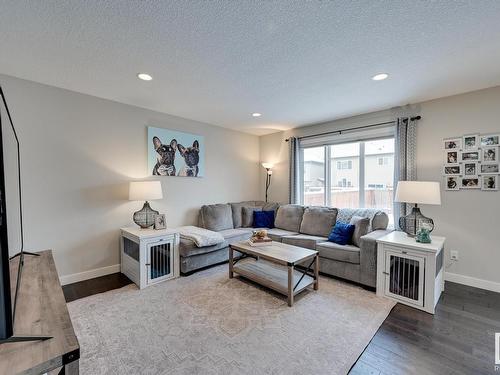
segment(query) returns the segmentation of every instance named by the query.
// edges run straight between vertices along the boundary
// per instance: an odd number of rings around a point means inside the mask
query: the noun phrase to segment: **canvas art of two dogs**
[[[177,142],[176,139],[172,139],[170,144],[163,144],[159,138],[155,136],[153,139],[153,146],[157,154],[157,162],[153,169],[153,175],[166,176],[198,177],[199,169],[198,165],[199,161],[199,154],[200,148],[198,140],[194,141],[191,147],[185,147]],[[178,150],[180,154],[184,159],[185,164],[178,173],[174,164],[176,153]]]

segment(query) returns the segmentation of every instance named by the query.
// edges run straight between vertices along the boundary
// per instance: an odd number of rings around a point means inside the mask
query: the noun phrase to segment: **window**
[[[392,223],[394,171],[394,137],[368,140],[356,142],[348,142],[308,148],[303,148],[303,204],[308,205],[325,205],[340,208],[375,208],[385,211],[389,216]]]

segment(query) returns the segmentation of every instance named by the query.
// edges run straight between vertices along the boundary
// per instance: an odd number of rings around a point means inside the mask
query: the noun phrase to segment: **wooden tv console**
[[[24,255],[24,264],[18,298],[14,329],[14,335],[45,335],[53,337],[44,341],[39,341],[4,343],[0,345],[0,374],[78,374],[80,353],[79,344],[73,328],[57,273],[51,250],[38,252],[39,256]],[[18,258],[14,258],[10,263],[12,279],[17,275]],[[15,284],[15,280],[11,280],[11,284]]]

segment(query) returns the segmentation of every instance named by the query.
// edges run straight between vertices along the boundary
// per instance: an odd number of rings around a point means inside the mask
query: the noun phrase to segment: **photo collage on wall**
[[[445,180],[445,190],[476,189],[480,189],[484,191],[498,191],[499,176],[500,172],[499,167],[499,159],[500,133],[498,134],[474,134],[464,135],[463,137],[449,138],[443,140],[444,152],[444,160],[443,173]]]

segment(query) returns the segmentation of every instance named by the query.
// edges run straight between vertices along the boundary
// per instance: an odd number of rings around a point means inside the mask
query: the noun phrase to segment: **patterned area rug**
[[[140,291],[134,285],[71,302],[68,306],[81,347],[80,369],[82,374],[340,374],[346,374],[367,345],[394,305],[392,301],[378,297],[373,293],[353,285],[325,277],[321,277],[319,291],[307,291],[296,297],[294,306],[288,308],[285,297],[238,278],[228,279],[227,264],[189,276],[155,285]]]

